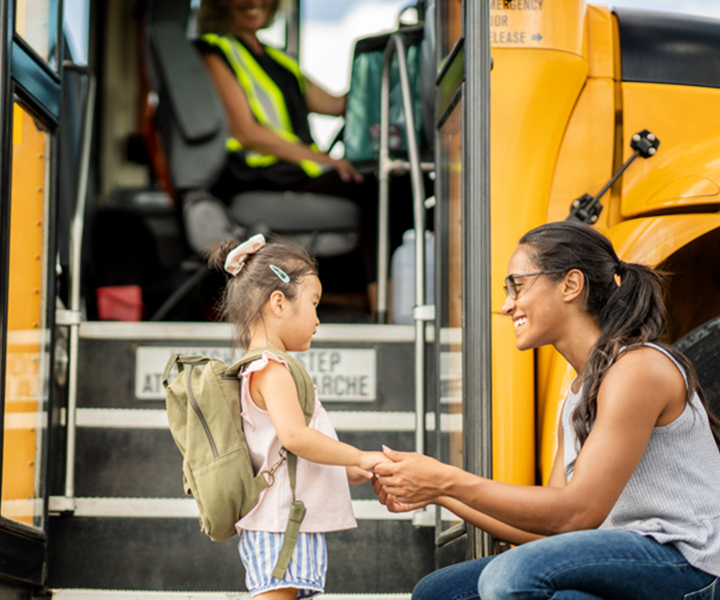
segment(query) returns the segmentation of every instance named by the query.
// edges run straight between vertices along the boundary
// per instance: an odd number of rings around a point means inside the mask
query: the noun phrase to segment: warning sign
[[[540,32],[543,6],[543,0],[491,0],[491,13],[490,17],[491,33],[491,45],[521,45],[536,44],[544,38]]]
[[[318,389],[320,401],[374,401],[377,395],[376,370],[376,351],[372,349],[337,349],[319,348],[306,351],[295,355],[311,375]]]
[[[319,348],[300,353],[292,353],[308,371],[318,389],[320,401],[374,401],[377,396],[376,361],[376,349]],[[162,384],[162,373],[169,358],[174,354],[203,355],[218,359],[229,365],[240,358],[241,354],[225,347],[179,347],[141,346],[136,349],[135,394],[138,400],[164,400],[165,394]]]

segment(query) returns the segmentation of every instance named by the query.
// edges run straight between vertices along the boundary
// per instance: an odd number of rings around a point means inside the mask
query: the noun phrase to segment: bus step
[[[250,600],[250,594],[246,592],[168,592],[146,591],[118,590],[86,589],[58,589],[51,591],[53,600]],[[323,600],[410,600],[411,594],[322,594]]]

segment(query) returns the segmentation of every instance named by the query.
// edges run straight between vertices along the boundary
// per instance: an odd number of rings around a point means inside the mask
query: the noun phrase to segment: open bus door
[[[187,251],[175,207],[144,164],[132,163],[121,149],[138,129],[143,88],[142,69],[145,24],[136,4],[115,0],[90,3],[90,72],[97,73],[97,109],[93,137],[95,145],[85,178],[90,235],[74,231],[75,240],[87,242],[72,271],[68,288],[83,296],[68,295],[61,322],[70,340],[68,379],[61,389],[66,408],[50,466],[47,585],[58,599],[70,600],[100,594],[119,598],[145,590],[174,594],[241,590],[243,574],[234,541],[213,545],[198,532],[194,500],[185,497],[181,482],[181,458],[167,429],[160,375],[168,356],[174,352],[214,354],[229,362],[233,357],[229,348],[230,326],[172,315],[172,320],[109,321],[99,319],[94,302],[97,287],[114,285],[108,279],[134,274],[102,263],[101,253],[119,238],[132,241],[122,247],[130,253],[149,239],[146,233],[157,234],[161,267],[183,267],[177,257]],[[364,448],[378,448],[382,442],[401,450],[434,449],[432,431],[426,432],[426,407],[432,411],[436,362],[433,352],[430,311],[421,316],[422,345],[428,350],[427,369],[416,368],[417,326],[339,321],[322,327],[306,360],[341,438]],[[435,566],[434,513],[391,515],[377,501],[368,485],[353,490],[353,504],[359,523],[358,530],[329,537],[332,565],[327,588],[330,593],[409,593],[416,581]],[[298,26],[309,0],[290,12],[279,40],[291,50],[298,45]],[[430,399],[419,402],[414,384],[420,377]],[[98,215],[106,216],[107,236],[98,235]],[[137,238],[122,228],[124,223],[139,225]],[[157,284],[162,274],[159,268],[152,272]],[[63,111],[63,128],[70,113]]]
[[[61,81],[63,74],[61,34],[61,2],[53,1],[38,4],[20,0],[0,2],[0,173],[0,320],[0,422],[2,426],[2,443],[0,519],[0,596],[11,598],[28,598],[41,594],[46,579],[47,567],[49,474],[54,457],[49,450],[60,414],[55,410],[56,388],[53,374],[62,375],[62,367],[53,369],[53,361],[62,361],[66,349],[56,347],[57,265],[58,173],[59,149],[58,140],[61,106]]]
[[[492,477],[492,442],[490,323],[490,183],[489,179],[490,87],[489,3],[439,0],[434,8],[437,27],[438,68],[435,107],[437,184],[436,230],[438,271],[436,275],[436,354],[438,361],[436,439],[436,455],[439,459],[485,477]],[[442,566],[492,553],[492,541],[489,536],[438,509],[436,527],[437,565]]]

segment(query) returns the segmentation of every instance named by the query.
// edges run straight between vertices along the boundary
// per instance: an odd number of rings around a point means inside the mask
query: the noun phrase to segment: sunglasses
[[[505,285],[503,286],[503,290],[506,296],[514,300],[518,297],[518,289],[516,281],[518,279],[528,277],[535,277],[548,274],[552,274],[565,272],[565,270],[554,270],[552,271],[537,272],[522,274],[510,274],[505,279]]]

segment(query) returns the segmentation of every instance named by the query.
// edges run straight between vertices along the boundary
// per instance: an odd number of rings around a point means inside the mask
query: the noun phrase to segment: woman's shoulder
[[[193,44],[198,52],[203,56],[210,55],[214,55],[219,57],[229,65],[229,62],[223,50],[216,44],[212,43],[207,39],[200,37],[193,40]]]
[[[686,394],[686,384],[684,375],[679,366],[662,347],[654,345],[640,345],[624,350],[611,365],[600,387],[598,399],[604,399],[605,404],[621,403],[642,405],[647,409],[654,407],[664,413],[671,405],[684,406]]]
[[[623,379],[643,381],[661,381],[670,382],[678,380],[684,384],[684,375],[679,364],[672,359],[670,353],[660,346],[655,344],[644,344],[623,349],[608,370],[608,377],[612,374],[616,377],[622,377]]]
[[[205,36],[201,36],[192,40],[192,43],[198,51],[204,54],[207,53],[216,53],[220,52],[219,48],[214,44],[209,41]]]
[[[672,356],[671,352],[661,345],[657,343],[648,343],[630,346],[626,348],[622,348],[620,352],[610,368],[615,368],[620,365],[625,369],[637,369],[644,367],[652,370],[646,375],[658,375],[657,369],[662,373],[666,372],[680,375],[682,378],[683,373],[680,366]],[[637,373],[642,376],[644,373]]]

